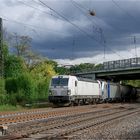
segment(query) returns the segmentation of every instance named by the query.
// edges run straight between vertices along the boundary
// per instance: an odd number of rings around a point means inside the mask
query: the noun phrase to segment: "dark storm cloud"
[[[14,7],[20,5],[20,2],[19,1],[11,0],[4,0],[3,2],[6,6],[11,7],[11,6]]]
[[[58,8],[57,10],[74,23],[80,19],[84,19],[83,23],[88,21],[88,26],[82,28],[82,24],[78,25],[81,29],[85,31],[87,33],[84,33],[72,26],[69,27],[72,35],[73,37],[61,39],[60,42],[48,42],[46,41],[40,46],[42,51],[43,49],[47,51],[47,47],[46,49],[43,44],[47,44],[53,48],[52,50],[50,49],[49,48],[50,52],[45,51],[44,54],[46,53],[47,56],[51,57],[51,53],[54,58],[70,58],[70,56],[77,57],[87,57],[95,55],[103,51],[103,42],[101,39],[101,34],[96,31],[100,28],[102,28],[104,32],[104,36],[106,37],[107,46],[106,51],[107,49],[108,53],[113,52],[110,50],[118,50],[118,51],[127,49],[130,44],[130,43],[129,39],[125,40],[123,38],[140,32],[140,27],[139,26],[140,20],[137,9],[140,5],[140,2],[134,1],[120,1],[119,0],[118,5],[120,5],[120,8],[111,1],[93,1],[92,4],[94,5],[93,9],[96,9],[97,15],[97,17],[90,17],[88,14],[88,10],[84,13],[87,14],[88,18],[75,7],[71,2],[67,1],[63,1],[58,4],[57,6],[57,3],[55,9],[60,4],[65,5],[62,9]],[[80,5],[84,7],[86,3],[85,1],[77,1]],[[98,25],[92,24],[92,19],[94,22],[95,20]],[[102,26],[101,20],[105,25],[109,25],[107,26]],[[75,41],[75,45],[72,45],[73,41]],[[95,39],[91,39],[92,37],[93,35]],[[64,43],[65,41],[70,42],[68,43]],[[84,9],[80,8],[84,11],[86,10]],[[87,6],[91,7],[92,6],[86,5]],[[118,41],[115,40],[118,39]],[[88,19],[90,18],[91,20]],[[73,38],[75,37],[76,39]]]
[[[4,2],[8,7],[13,6],[16,8],[16,6],[20,6],[20,11],[18,7],[15,15],[13,11],[13,19],[16,14],[17,19],[19,19],[25,23],[37,26],[32,28],[36,31],[31,34],[29,28],[27,35],[31,35],[33,39],[33,49],[38,51],[45,56],[50,58],[57,59],[70,59],[86,57],[95,57],[99,54],[104,54],[104,49],[106,54],[112,54],[117,53],[121,51],[126,51],[134,49],[134,43],[133,36],[136,36],[137,49],[140,43],[140,20],[139,16],[140,10],[140,1],[132,0],[73,0],[76,2],[72,2],[72,0],[41,0],[46,4],[57,12],[56,13],[45,6],[43,4],[39,5],[39,1],[33,2],[25,0],[25,4],[26,3],[40,9],[41,11],[23,5],[15,0],[9,0]],[[93,9],[96,13],[96,16],[90,16],[89,11]],[[22,26],[20,30],[25,30]],[[103,34],[100,33],[102,28]],[[106,49],[104,46],[104,41],[105,43]],[[64,18],[60,16],[61,14]],[[60,15],[57,15],[58,12]],[[15,29],[15,27],[12,28]]]

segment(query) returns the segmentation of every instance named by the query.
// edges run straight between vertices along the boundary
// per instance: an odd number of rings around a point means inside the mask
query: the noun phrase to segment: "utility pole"
[[[0,18],[0,78],[3,78],[4,76],[4,62],[3,49],[3,33],[2,22],[2,18]]]
[[[105,58],[106,48],[106,42],[103,32],[103,31],[100,27],[101,40],[101,44],[103,41],[104,51],[103,49],[104,53],[103,51],[104,54],[104,58],[103,56],[105,62]]]
[[[3,94],[5,92],[4,83],[4,78],[3,80],[4,76],[4,61],[3,48],[3,31],[2,22],[2,18],[0,18],[0,94]]]
[[[137,53],[136,40],[136,36],[134,36],[134,40],[135,50],[135,56],[137,59]]]

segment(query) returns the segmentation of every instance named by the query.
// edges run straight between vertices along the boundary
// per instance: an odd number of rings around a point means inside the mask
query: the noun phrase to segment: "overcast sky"
[[[16,33],[20,35],[29,35],[32,39],[32,48],[36,51],[49,59],[53,59],[62,64],[96,63],[100,63],[104,61],[133,58],[132,57],[140,56],[140,46],[139,48],[140,40],[140,0],[0,0],[0,17],[4,18],[3,23],[4,28],[6,28],[8,32],[12,34]],[[89,14],[89,10],[94,10],[96,14],[94,17]]]

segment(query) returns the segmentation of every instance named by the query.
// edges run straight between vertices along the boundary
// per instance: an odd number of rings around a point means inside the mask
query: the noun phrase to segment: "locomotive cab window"
[[[68,86],[68,80],[70,79],[66,78],[63,78],[59,77],[57,78],[53,78],[51,82],[51,86]]]

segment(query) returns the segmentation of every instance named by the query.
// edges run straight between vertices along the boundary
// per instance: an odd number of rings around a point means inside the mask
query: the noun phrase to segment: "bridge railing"
[[[138,58],[133,58],[121,60],[113,61],[104,62],[103,65],[103,70],[107,70],[116,69],[124,68],[139,67],[140,65],[140,57],[136,57]]]
[[[120,69],[133,68],[140,67],[140,57],[136,57],[138,58],[134,58],[126,59],[122,60],[110,61],[105,62],[98,67],[95,67],[92,69],[87,70],[87,69],[80,71],[75,71],[72,73],[76,73],[74,74],[79,73],[88,73],[94,71],[105,71],[103,70],[108,71],[116,69]]]

